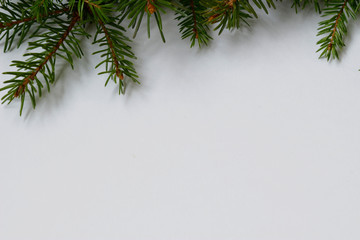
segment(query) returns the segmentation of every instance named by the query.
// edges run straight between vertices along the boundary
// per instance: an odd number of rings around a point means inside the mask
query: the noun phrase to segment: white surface
[[[105,76],[99,77],[93,68],[99,59],[91,56],[90,41],[86,42],[86,58],[77,62],[75,71],[65,68],[51,92],[39,101],[36,111],[26,109],[22,118],[18,116],[19,105],[2,106],[0,110],[0,157],[0,240],[83,240],[141,239],[164,240],[174,239],[205,240],[219,239],[314,240],[358,240],[360,236],[360,74],[358,70],[360,66],[360,29],[352,27],[348,45],[342,55],[342,61],[329,63],[317,59],[316,30],[319,17],[310,11],[296,15],[286,6],[279,4],[279,10],[266,17],[254,22],[252,28],[225,34],[211,44],[210,48],[201,50],[189,49],[188,41],[180,41],[175,21],[165,20],[166,44],[161,44],[156,30],[149,41],[143,32],[136,41],[137,69],[141,76],[141,86],[129,86],[126,96],[118,96],[116,86],[112,84],[104,89]],[[0,72],[7,71],[10,61],[21,56],[22,50],[0,55]]]

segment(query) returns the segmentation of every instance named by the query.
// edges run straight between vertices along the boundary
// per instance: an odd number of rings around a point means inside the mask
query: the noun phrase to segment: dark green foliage
[[[210,24],[216,24],[214,30],[219,30],[219,34],[221,34],[225,28],[229,30],[239,28],[242,22],[248,25],[246,20],[252,18],[252,16],[256,14],[254,10],[248,2],[244,1],[235,1],[231,0],[227,1],[215,1],[217,0],[209,1],[205,1],[205,0],[201,3],[206,6],[207,10],[204,13]]]
[[[0,90],[5,92],[2,98],[2,103],[9,103],[18,97],[21,103],[20,114],[26,98],[30,100],[35,108],[37,99],[41,97],[45,87],[50,92],[50,86],[55,82],[56,62],[60,59],[73,67],[73,57],[81,58],[83,54],[80,43],[80,39],[92,37],[86,30],[87,25],[92,24],[96,26],[96,32],[93,37],[93,43],[101,48],[93,54],[100,54],[102,61],[95,67],[104,69],[99,74],[106,74],[105,86],[110,80],[119,85],[119,93],[124,93],[127,80],[139,83],[137,74],[134,68],[133,62],[136,58],[130,47],[131,41],[126,35],[126,27],[134,29],[134,38],[142,24],[146,24],[149,38],[152,21],[156,22],[161,38],[165,43],[165,37],[162,21],[162,15],[170,11],[175,12],[182,39],[189,38],[191,48],[196,44],[200,47],[208,44],[212,39],[210,29],[216,30],[220,34],[226,29],[230,31],[249,24],[249,19],[258,18],[258,11],[264,11],[267,15],[270,8],[275,9],[275,4],[282,0],[111,0],[70,0],[66,1],[56,0],[0,0],[0,39],[4,44],[4,52],[9,51],[27,41],[29,45],[24,60],[12,62],[12,66],[18,70],[4,73],[11,77],[4,82],[5,86]],[[324,20],[320,22],[318,32],[322,39],[318,40],[320,56],[329,59],[338,58],[340,49],[345,46],[344,41],[347,32],[349,21],[357,17],[360,4],[360,0],[292,0],[292,7],[297,11],[308,6],[313,8],[316,12],[321,13]]]
[[[206,17],[201,14],[207,9],[196,0],[182,0],[184,1],[179,1],[175,3],[178,7],[176,20],[180,21],[178,25],[180,26],[180,32],[182,35],[182,39],[190,38],[192,48],[195,45],[197,40],[199,47],[207,44],[212,39],[209,33],[209,24]]]
[[[246,20],[253,18],[253,17],[258,18],[257,14],[254,8],[254,6],[265,11],[268,14],[268,7],[275,7],[273,0],[267,0],[265,5],[263,0],[254,0],[251,2],[247,0],[242,1],[232,0],[221,1],[213,0],[201,0],[201,4],[203,5],[208,9],[204,13],[210,24],[216,24],[214,30],[219,30],[219,34],[221,34],[225,28],[229,30],[240,28],[241,24],[245,24],[249,25]]]
[[[165,8],[172,8],[171,1],[165,0],[131,0],[127,1],[119,1],[119,6],[118,10],[121,11],[123,16],[128,18],[131,20],[128,27],[135,28],[134,38],[135,38],[144,17],[145,16],[147,20],[147,25],[148,37],[150,37],[150,24],[151,16],[153,15],[156,21],[163,42],[165,42],[165,39],[163,31],[162,24],[161,14],[166,12]]]
[[[32,5],[29,1],[22,0],[18,2],[8,2],[1,7],[2,11],[0,14],[1,23],[6,24],[6,27],[0,27],[0,40],[5,39],[4,52],[8,51],[12,48],[14,41],[17,41],[17,46],[20,46],[23,41],[29,33],[29,31],[34,24],[36,16],[30,11],[24,11],[24,9],[31,9]],[[21,19],[25,20],[18,23],[15,23]]]
[[[3,73],[14,77],[6,82],[6,87],[2,88],[8,90],[7,94],[2,98],[3,102],[10,102],[16,97],[20,97],[25,98],[26,94],[28,95],[32,102],[34,109],[36,105],[35,97],[37,92],[40,98],[44,87],[44,82],[49,92],[50,90],[50,84],[55,83],[55,67],[56,59],[59,57],[65,59],[73,68],[73,54],[80,59],[83,54],[80,45],[79,36],[83,35],[88,36],[80,24],[75,26],[75,21],[78,16],[74,16],[70,19],[63,19],[55,17],[41,26],[44,31],[43,33],[35,35],[37,40],[29,43],[28,52],[23,56],[28,58],[24,61],[13,61],[12,65],[17,67],[19,71],[11,72],[7,72]],[[42,69],[38,69],[40,65]]]
[[[96,54],[101,54],[101,56],[104,60],[97,65],[96,68],[102,65],[105,65],[105,70],[99,74],[108,74],[108,77],[106,81],[105,86],[106,86],[111,78],[116,84],[118,79],[119,83],[119,94],[124,93],[125,89],[124,81],[123,80],[125,75],[132,79],[133,81],[138,83],[138,77],[136,72],[131,61],[126,58],[135,59],[136,58],[129,45],[127,43],[131,41],[124,35],[125,29],[112,21],[105,25],[102,21],[97,27],[97,30],[94,39],[94,44],[99,44],[103,49],[93,53]]]
[[[338,50],[345,46],[344,42],[344,38],[347,33],[348,24],[349,18],[355,19],[359,5],[359,1],[349,0],[343,1],[328,1],[325,8],[324,8],[322,17],[326,18],[326,20],[320,22],[320,26],[318,29],[318,35],[326,35],[317,42],[320,46],[319,51],[321,52],[320,57],[325,57],[329,60],[331,58],[339,58],[338,54]]]

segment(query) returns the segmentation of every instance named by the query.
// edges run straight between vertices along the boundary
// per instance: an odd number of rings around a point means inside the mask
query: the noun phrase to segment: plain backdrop
[[[163,44],[154,23],[151,40],[147,38],[144,28],[132,46],[138,57],[136,64],[142,85],[129,84],[125,96],[117,96],[117,86],[111,83],[105,88],[105,76],[98,76],[94,67],[100,59],[90,54],[96,50],[89,40],[83,42],[85,58],[75,61],[75,71],[66,65],[58,71],[58,79],[51,92],[39,100],[35,112],[27,103],[23,116],[19,117],[19,102],[0,106],[0,239],[5,240],[195,240],[245,239],[250,240],[360,240],[360,71],[360,31],[358,23],[353,22],[340,61],[318,60],[316,31],[320,17],[311,10],[305,10],[296,15],[290,4],[278,3],[278,9],[251,22],[252,28],[244,27],[240,31],[226,32],[220,37],[213,33],[214,41],[205,49],[189,48],[188,40],[181,41],[176,22],[171,14],[164,17],[164,29],[167,43]],[[10,53],[0,55],[0,72],[12,69],[9,65],[12,60],[21,58],[26,46]]]

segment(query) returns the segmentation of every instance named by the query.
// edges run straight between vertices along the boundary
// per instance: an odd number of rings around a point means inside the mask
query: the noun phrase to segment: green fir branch
[[[31,28],[35,25],[39,26],[36,21],[38,17],[41,17],[45,22],[47,18],[54,16],[60,15],[69,10],[65,7],[61,8],[57,7],[51,8],[51,11],[48,11],[44,14],[39,15],[30,9],[34,6],[32,6],[29,1],[22,0],[17,2],[8,2],[0,7],[0,20],[1,18],[0,27],[0,41],[4,39],[4,52],[11,50],[14,42],[17,41],[17,48],[24,42],[24,40],[30,33]]]
[[[130,47],[131,41],[126,35],[126,28],[122,26],[127,22],[127,28],[133,29],[134,38],[144,24],[150,38],[151,22],[155,21],[161,37],[165,43],[165,36],[162,21],[162,15],[170,11],[175,12],[175,18],[178,22],[179,31],[182,39],[189,39],[191,48],[197,44],[201,47],[207,45],[211,39],[210,29],[216,30],[220,34],[226,29],[230,31],[237,29],[244,25],[250,25],[250,19],[259,18],[259,10],[269,14],[269,9],[275,9],[276,0],[130,0],[126,1],[116,0],[0,0],[0,40],[4,45],[4,52],[9,51],[27,41],[29,45],[24,55],[25,59],[13,61],[11,65],[18,70],[4,73],[11,78],[4,82],[4,86],[0,90],[5,93],[2,97],[2,103],[10,103],[15,99],[19,98],[21,103],[20,114],[22,113],[25,99],[30,99],[34,108],[45,87],[50,91],[50,85],[56,81],[55,73],[57,60],[61,58],[73,67],[73,57],[81,58],[83,54],[80,46],[81,38],[90,36],[86,29],[88,25],[96,25],[96,31],[92,42],[101,49],[93,53],[100,55],[101,60],[94,68],[104,67],[99,75],[107,74],[105,85],[112,81],[119,85],[119,93],[124,93],[127,81],[139,83],[138,76],[134,67],[135,55]],[[329,59],[339,58],[339,52],[345,45],[345,39],[350,21],[356,19],[359,13],[360,0],[292,0],[292,7],[297,11],[310,5],[317,13],[321,13],[324,20],[319,23],[318,34],[322,38],[318,41],[320,56]]]
[[[146,14],[147,22],[147,30],[148,36],[150,39],[151,31],[151,25],[150,27],[151,20],[151,16],[154,16],[157,25],[163,42],[166,42],[163,30],[161,14],[166,13],[166,9],[173,7],[170,1],[162,0],[131,0],[127,1],[120,1],[118,10],[126,17],[131,20],[128,27],[135,29],[133,37],[135,38],[137,34],[144,17]]]
[[[21,104],[20,115],[21,115],[26,95],[28,95],[31,100],[34,109],[36,105],[36,92],[40,98],[45,84],[47,88],[50,92],[50,84],[55,83],[55,68],[56,58],[60,57],[64,59],[73,67],[73,54],[80,58],[83,54],[80,46],[80,42],[77,36],[84,35],[88,36],[84,31],[81,26],[77,25],[80,19],[79,15],[75,13],[73,17],[66,21],[57,17],[53,17],[52,21],[42,26],[47,32],[35,36],[39,39],[29,43],[28,53],[24,54],[24,57],[29,57],[24,61],[13,61],[12,65],[17,67],[19,71],[7,72],[3,73],[14,77],[9,80],[4,82],[6,85],[0,91],[8,90],[7,92],[2,98],[3,103],[7,102],[10,103],[16,98],[21,98]],[[62,32],[61,36],[58,32]]]
[[[119,25],[115,24],[116,21],[111,21],[106,24],[99,19],[97,27],[97,31],[94,38],[94,44],[99,44],[102,49],[93,53],[94,54],[100,54],[103,59],[96,67],[97,68],[101,66],[101,65],[105,65],[105,71],[98,73],[101,74],[107,74],[108,76],[105,85],[106,86],[111,78],[115,83],[119,82],[119,94],[124,93],[125,89],[124,75],[131,79],[134,83],[139,83],[138,76],[131,60],[136,59],[136,58],[129,45],[130,39],[124,35],[125,29]]]
[[[177,16],[176,18],[179,22],[178,26],[180,26],[179,30],[182,35],[182,39],[190,38],[191,46],[192,47],[198,42],[199,47],[209,44],[208,43],[212,38],[209,34],[210,29],[209,28],[208,23],[206,23],[206,18],[202,16],[201,12],[202,12],[206,9],[199,2],[198,0],[184,0],[178,4],[182,4],[181,8],[176,12]]]
[[[359,5],[359,0],[347,0],[341,1],[335,0],[331,0],[326,3],[326,7],[323,11],[322,17],[327,19],[320,22],[318,30],[318,36],[324,36],[316,43],[321,46],[319,47],[318,52],[320,52],[320,58],[327,58],[327,60],[339,58],[339,50],[345,46],[344,40],[346,35],[347,35],[349,18],[356,19],[357,10]]]

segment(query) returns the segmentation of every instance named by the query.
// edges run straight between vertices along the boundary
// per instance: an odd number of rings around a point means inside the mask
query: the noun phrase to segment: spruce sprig
[[[165,37],[163,32],[163,28],[161,14],[166,13],[166,9],[172,8],[171,1],[167,0],[131,0],[127,1],[119,1],[119,6],[118,10],[123,13],[121,14],[131,20],[128,27],[135,29],[133,37],[135,38],[142,23],[144,17],[146,17],[147,31],[149,39],[151,34],[151,17],[154,16],[157,25],[163,42],[166,42]]]
[[[176,18],[179,22],[178,26],[180,26],[180,30],[179,30],[182,35],[182,39],[190,38],[192,48],[198,41],[199,48],[207,44],[212,38],[209,33],[210,29],[206,17],[201,14],[207,9],[196,0],[183,0],[175,3],[179,8],[176,12],[177,16]]]
[[[40,27],[45,30],[45,32],[34,36],[37,40],[29,42],[28,52],[23,56],[28,58],[24,61],[13,61],[12,66],[18,67],[18,71],[6,72],[4,74],[13,76],[10,80],[3,82],[7,85],[0,90],[5,90],[9,91],[2,98],[3,103],[7,102],[10,103],[16,98],[21,98],[21,104],[20,113],[21,115],[26,95],[30,98],[34,109],[36,106],[36,92],[40,98],[41,97],[45,81],[48,91],[50,91],[50,84],[55,83],[55,65],[58,57],[66,60],[73,68],[73,55],[74,55],[80,58],[83,54],[80,45],[79,36],[88,36],[82,26],[78,24],[80,16],[76,13],[69,19],[54,17]]]
[[[268,8],[272,7],[275,8],[274,0],[266,0],[266,5],[263,0],[255,0],[251,1],[245,0],[224,0],[220,1],[216,0],[200,0],[200,3],[206,7],[204,14],[206,17],[208,22],[212,24],[216,24],[214,30],[219,30],[219,35],[226,29],[231,30],[240,28],[243,23],[249,26],[248,20],[254,18],[258,18],[258,15],[254,7],[261,9],[267,13],[268,13]]]
[[[44,21],[45,20],[50,17],[54,17],[62,14],[68,10],[66,7],[52,5],[47,7],[45,12],[42,7],[37,8],[33,7],[38,3],[33,4],[29,1],[21,0],[17,2],[12,2],[8,1],[0,7],[0,40],[4,40],[4,52],[10,51],[15,41],[17,41],[17,48],[21,45],[27,37],[30,38],[32,37],[34,33],[30,33],[30,29],[35,26],[38,27],[36,20],[41,17]]]
[[[87,25],[95,25],[96,30],[92,42],[101,49],[92,54],[100,54],[101,60],[94,68],[103,68],[99,75],[106,74],[105,86],[111,81],[119,85],[119,94],[124,94],[127,81],[139,83],[134,64],[136,57],[131,48],[132,43],[126,33],[127,28],[133,29],[134,38],[144,23],[146,25],[147,33],[150,38],[152,21],[154,21],[162,39],[165,43],[165,35],[162,20],[163,14],[171,11],[175,13],[175,18],[178,22],[179,30],[182,39],[189,39],[191,48],[196,45],[200,47],[207,45],[212,39],[211,28],[220,34],[226,29],[230,31],[240,28],[244,25],[250,25],[250,19],[254,19],[259,17],[258,11],[262,11],[268,14],[270,9],[274,9],[281,0],[126,0],[12,0],[0,0],[0,39],[4,44],[4,53],[28,41],[27,51],[24,55],[25,60],[14,60],[11,65],[18,70],[4,73],[10,78],[4,82],[4,86],[0,91],[5,92],[2,98],[2,103],[11,103],[16,99],[20,99],[20,115],[23,110],[25,100],[30,99],[34,108],[38,99],[42,96],[45,88],[49,91],[51,86],[56,80],[57,61],[66,61],[73,69],[74,57],[80,58],[84,55],[81,46],[82,39],[92,37],[88,30]],[[318,35],[323,37],[318,41],[320,56],[329,59],[339,58],[339,50],[345,46],[345,37],[351,20],[356,19],[359,12],[360,0],[292,0],[292,7],[297,11],[311,5],[317,13],[321,13],[324,20],[319,23]]]
[[[119,93],[125,93],[125,89],[124,74],[128,77],[134,82],[138,83],[138,76],[134,67],[132,60],[136,58],[135,54],[131,51],[131,48],[128,44],[131,40],[124,35],[125,29],[115,23],[115,19],[105,24],[102,20],[98,20],[97,30],[94,39],[94,44],[99,44],[102,49],[93,53],[94,54],[100,54],[103,59],[96,67],[97,68],[101,66],[101,65],[105,65],[105,71],[98,73],[101,74],[107,74],[108,76],[106,81],[105,86],[108,84],[109,80],[113,80],[115,83],[119,82]]]
[[[355,19],[359,5],[360,1],[356,0],[345,0],[341,1],[337,0],[328,1],[324,10],[323,11],[322,17],[327,19],[319,23],[318,35],[326,35],[316,43],[320,45],[320,47],[317,52],[321,52],[319,57],[326,57],[328,60],[337,58],[338,60],[339,56],[338,51],[345,46],[344,40],[348,30],[348,26],[349,18]]]

